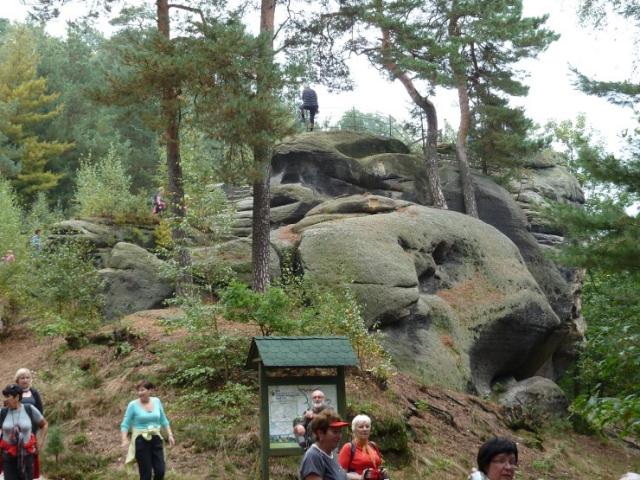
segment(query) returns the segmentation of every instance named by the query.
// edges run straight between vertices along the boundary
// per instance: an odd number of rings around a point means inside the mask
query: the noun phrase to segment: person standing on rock
[[[300,107],[300,112],[303,123],[307,124],[306,123],[306,119],[305,110],[309,110],[309,122],[307,125],[307,131],[313,131],[315,121],[315,117],[319,111],[318,97],[315,91],[309,85],[305,85],[302,94],[302,104]]]
[[[124,464],[129,464],[136,460],[138,467],[140,480],[163,480],[165,473],[165,463],[162,430],[166,431],[168,441],[170,446],[174,445],[175,441],[161,401],[156,397],[151,397],[151,391],[155,386],[148,381],[144,380],[135,385],[139,399],[133,400],[129,403],[122,423],[120,427],[122,447],[127,449],[127,456]],[[130,439],[127,435],[131,433]]]
[[[9,384],[2,391],[5,407],[0,410],[0,422],[2,434],[0,440],[0,448],[2,455],[2,465],[5,480],[34,480],[34,455],[44,447],[48,428],[48,424],[46,420],[38,410],[29,404],[23,405],[21,401],[23,389],[18,384]],[[36,426],[39,431],[39,440],[34,432]]]

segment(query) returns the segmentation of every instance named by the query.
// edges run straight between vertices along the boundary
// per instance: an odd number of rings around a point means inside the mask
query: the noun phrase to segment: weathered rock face
[[[106,259],[106,267],[98,271],[104,281],[105,308],[103,312],[106,318],[111,319],[141,310],[160,307],[166,299],[170,298],[174,290],[173,285],[163,275],[163,262],[143,248],[129,243],[119,242],[112,249]]]
[[[540,424],[553,418],[562,418],[566,416],[569,403],[562,389],[550,379],[534,376],[519,382],[511,382],[506,384],[506,391],[499,398],[499,402],[506,408],[509,415],[516,422]]]
[[[199,247],[190,249],[192,261],[195,268],[201,272],[219,272],[223,268],[229,267],[236,275],[238,279],[251,285],[252,279],[251,250],[252,246],[250,240],[242,238],[232,240],[218,245],[206,247]],[[269,271],[272,278],[279,276],[280,272],[279,256],[273,247],[270,252],[270,262]]]
[[[476,232],[475,249],[470,249],[456,230],[470,219],[450,211],[422,217],[423,226],[403,227],[395,220],[404,209],[413,211],[417,204],[428,204],[427,172],[421,159],[412,155],[395,142],[342,132],[305,134],[280,145],[273,160],[272,190],[283,188],[309,189],[314,199],[296,212],[295,225],[275,220],[272,241],[277,250],[296,249],[306,274],[320,282],[334,283],[336,270],[353,276],[353,287],[363,301],[368,322],[380,322],[389,339],[389,348],[405,367],[418,371],[427,379],[458,387],[469,387],[486,393],[494,381],[502,377],[527,378],[538,371],[554,379],[570,359],[570,347],[581,340],[581,328],[574,273],[561,270],[545,256],[538,239],[532,235],[531,220],[509,192],[483,175],[474,175],[480,216],[486,230]],[[580,201],[581,193],[575,181],[553,162],[543,162],[547,171],[544,176],[528,175],[530,189],[549,195],[556,186],[567,201]],[[441,170],[444,188],[450,210],[462,211],[460,181],[455,166],[446,163]],[[506,251],[517,257],[521,269],[502,269],[504,284],[488,282],[479,272],[486,271],[487,258],[502,259]],[[503,244],[493,239],[491,225],[511,241],[511,249],[495,253],[493,245]],[[506,296],[495,305],[479,307],[492,291]],[[528,279],[527,288],[516,288],[525,273]],[[312,203],[319,203],[297,219]],[[290,201],[298,207],[300,200]]]
[[[155,226],[128,225],[115,224],[104,219],[92,219],[73,219],[60,222],[54,225],[51,229],[49,236],[49,240],[54,241],[61,239],[73,239],[85,241],[95,246],[96,249],[107,248],[112,248],[117,242],[127,242],[136,244],[146,248],[153,248],[155,244],[154,235]]]
[[[417,371],[427,380],[466,389],[470,384],[486,395],[495,379],[505,375],[523,378],[534,373],[556,346],[550,340],[561,324],[522,259],[515,245],[501,233],[485,223],[459,213],[434,209],[383,197],[357,195],[329,201],[310,211],[305,218],[309,225],[292,227],[300,232],[298,252],[305,274],[314,282],[329,284],[350,281],[353,289],[365,306],[364,315],[369,324],[378,323],[387,335],[387,345],[396,360],[406,369]],[[318,223],[309,223],[317,216],[322,218]]]

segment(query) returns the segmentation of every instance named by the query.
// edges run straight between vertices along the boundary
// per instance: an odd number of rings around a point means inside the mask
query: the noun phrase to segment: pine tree
[[[519,127],[530,126],[523,118],[522,110],[508,108],[507,96],[526,94],[527,89],[517,78],[517,71],[514,66],[521,59],[534,57],[559,36],[543,27],[547,17],[522,18],[522,1],[504,0],[438,0],[433,4],[448,20],[446,42],[441,46],[449,52],[445,63],[452,86],[457,90],[461,115],[456,144],[456,149],[460,167],[467,213],[473,214],[474,204],[471,194],[472,186],[467,157],[467,140],[473,119],[471,101],[475,102],[477,110],[492,116],[485,116],[485,134],[491,135],[493,129],[504,132],[495,122],[497,113],[511,113],[510,124]],[[482,161],[488,162],[486,155]]]
[[[54,106],[58,97],[57,93],[47,93],[47,80],[37,74],[38,55],[35,50],[35,42],[26,27],[17,27],[4,36],[0,52],[0,110],[3,118],[0,122],[0,169],[4,164],[3,174],[11,177],[18,193],[25,199],[29,200],[39,192],[45,192],[56,186],[61,176],[48,168],[48,161],[71,148],[71,143],[41,140],[34,132],[35,127],[50,120],[60,114],[62,105]]]
[[[55,462],[58,463],[60,454],[63,453],[65,448],[64,443],[63,435],[61,430],[58,426],[54,426],[49,429],[46,446],[45,450],[48,455],[53,455],[55,458]]]

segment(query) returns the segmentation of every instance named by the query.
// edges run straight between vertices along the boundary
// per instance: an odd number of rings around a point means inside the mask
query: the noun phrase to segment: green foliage
[[[219,335],[204,328],[200,328],[191,332],[188,338],[170,347],[166,354],[167,360],[166,382],[172,385],[193,388],[198,390],[213,389],[230,381],[237,381],[242,371],[249,342],[247,338]]]
[[[131,193],[131,178],[127,173],[121,161],[117,156],[117,149],[113,146],[105,156],[93,162],[91,156],[82,161],[76,180],[77,187],[74,200],[78,207],[78,214],[85,216],[95,216],[112,218],[118,221],[146,218],[150,215],[150,206],[145,194],[135,195]]]
[[[63,436],[62,432],[60,428],[56,426],[52,426],[48,431],[47,441],[45,449],[45,452],[47,455],[54,456],[56,465],[59,461],[59,456],[63,453],[65,449]]]
[[[234,282],[220,292],[220,308],[224,317],[235,321],[254,324],[260,328],[263,335],[344,335],[349,338],[358,357],[361,370],[368,373],[377,381],[384,384],[393,371],[389,357],[382,345],[382,333],[377,330],[375,325],[370,330],[364,322],[361,307],[348,286],[330,289],[314,286],[293,274],[291,268],[285,265],[280,286],[270,286],[265,293],[254,292],[242,283]]]
[[[13,250],[19,259],[21,253],[24,249],[25,239],[21,232],[22,216],[22,212],[13,189],[8,181],[0,176],[0,224],[3,228],[0,228],[0,256],[4,254],[7,250]]]
[[[47,196],[44,192],[40,192],[31,206],[25,220],[26,230],[30,235],[37,229],[45,230],[51,225],[64,219],[64,215],[60,209],[50,210]]]
[[[238,421],[243,414],[245,414],[255,401],[255,387],[233,382],[228,382],[219,389],[212,392],[204,389],[200,390],[194,389],[180,398],[180,402],[184,405],[191,405],[206,411],[215,411],[219,413],[219,420],[229,420],[234,422]]]
[[[59,461],[55,462],[51,462],[45,457],[42,466],[42,470],[47,472],[47,478],[63,478],[67,480],[82,480],[104,478],[97,473],[105,469],[110,462],[108,458],[98,455],[94,452],[85,452],[80,449],[74,449],[61,456]]]
[[[578,413],[594,428],[598,430],[612,426],[621,428],[624,433],[632,434],[640,439],[640,380],[638,374],[640,370],[640,302],[637,295],[637,291],[640,278],[637,274],[627,273],[593,273],[585,282],[583,290],[583,312],[588,324],[587,335],[587,345],[580,358],[577,370],[578,374],[577,385],[579,393],[572,406],[574,412]]]
[[[101,281],[96,269],[91,262],[90,252],[87,246],[80,243],[69,242],[52,245],[31,256],[16,280],[21,305],[36,318],[34,325],[35,332],[42,335],[63,336],[71,347],[78,347],[84,342],[89,334],[93,333],[100,322],[100,313],[102,298],[100,293]]]
[[[37,67],[39,60],[34,37],[28,28],[19,26],[12,29],[1,39],[0,50],[0,112],[4,118],[0,122],[0,173],[10,176],[19,194],[25,199],[32,199],[35,194],[47,191],[55,187],[61,175],[51,171],[47,164],[51,158],[58,156],[71,148],[72,144],[63,142],[42,140],[36,131],[36,127],[59,115],[61,108],[52,106],[59,96],[55,93],[48,93],[47,80],[43,77],[38,76]]]
[[[282,335],[293,335],[296,329],[296,321],[288,315],[293,308],[293,303],[284,290],[277,287],[270,287],[263,293],[253,291],[247,285],[240,282],[234,281],[220,293],[220,302],[224,309],[224,316],[230,320],[245,323],[252,323],[259,327],[263,335],[277,334]]]

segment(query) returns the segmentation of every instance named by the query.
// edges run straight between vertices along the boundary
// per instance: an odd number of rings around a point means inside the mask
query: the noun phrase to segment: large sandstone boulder
[[[59,222],[53,225],[50,230],[48,239],[53,242],[71,239],[85,241],[92,245],[97,249],[108,248],[112,248],[117,242],[126,242],[135,244],[145,248],[153,248],[155,245],[154,233],[155,225],[118,224],[105,219],[91,218],[85,219],[72,219]]]
[[[143,248],[129,243],[120,242],[115,245],[106,259],[106,268],[100,269],[99,273],[103,279],[105,300],[104,313],[105,318],[112,319],[138,311],[162,306],[164,301],[172,296],[174,289],[173,285],[165,276],[164,262]]]
[[[508,416],[514,424],[519,422],[526,426],[538,426],[553,418],[566,418],[569,401],[560,387],[548,378],[534,376],[518,382],[514,381],[504,383],[505,392],[500,395],[498,400],[505,408]]]
[[[301,184],[310,188],[318,195],[326,199],[342,195],[369,193],[422,203],[426,202],[427,196],[425,168],[423,163],[409,152],[408,148],[397,140],[342,131],[338,132],[311,133],[293,137],[283,142],[276,148],[272,161],[272,185]]]
[[[306,274],[315,281],[330,284],[348,279],[362,301],[367,322],[380,324],[388,336],[388,346],[397,361],[430,381],[488,393],[494,381],[512,376],[521,380],[537,373],[555,379],[571,361],[584,332],[579,303],[579,279],[576,273],[558,268],[544,253],[545,244],[536,235],[554,234],[531,226],[533,216],[514,195],[488,177],[473,173],[481,222],[451,211],[463,211],[460,180],[455,161],[443,161],[440,174],[450,211],[425,214],[418,205],[428,205],[427,171],[422,156],[414,156],[398,141],[346,132],[307,133],[289,139],[277,147],[272,162],[271,189],[295,192],[272,204],[272,243],[278,252],[299,259]],[[529,175],[525,198],[536,198],[536,194],[549,196],[557,188],[561,199],[580,202],[581,194],[578,184],[549,157],[532,158],[531,172],[544,171],[543,175]],[[239,199],[240,217],[250,226],[251,204]],[[407,225],[407,212],[412,212],[415,224]],[[493,263],[519,266],[498,269]],[[500,278],[485,273],[502,271]]]
[[[314,208],[304,220],[319,216],[325,220],[300,228],[298,253],[306,276],[313,282],[328,284],[348,282],[364,305],[364,315],[369,324],[378,323],[387,336],[387,346],[403,369],[414,371],[428,381],[463,389],[471,387],[484,394],[489,393],[493,382],[503,376],[522,378],[533,375],[555,349],[554,334],[562,325],[525,264],[516,246],[504,235],[490,225],[462,214],[430,208],[378,196],[357,195],[333,200]]]
[[[230,268],[234,273],[238,279],[246,283],[251,284],[252,280],[252,263],[251,259],[252,251],[251,239],[242,238],[228,241],[217,245],[206,247],[198,247],[190,249],[192,262],[197,273],[206,276],[224,275],[223,269]],[[271,247],[269,259],[269,272],[272,279],[280,276],[280,264],[278,255],[275,249]]]

